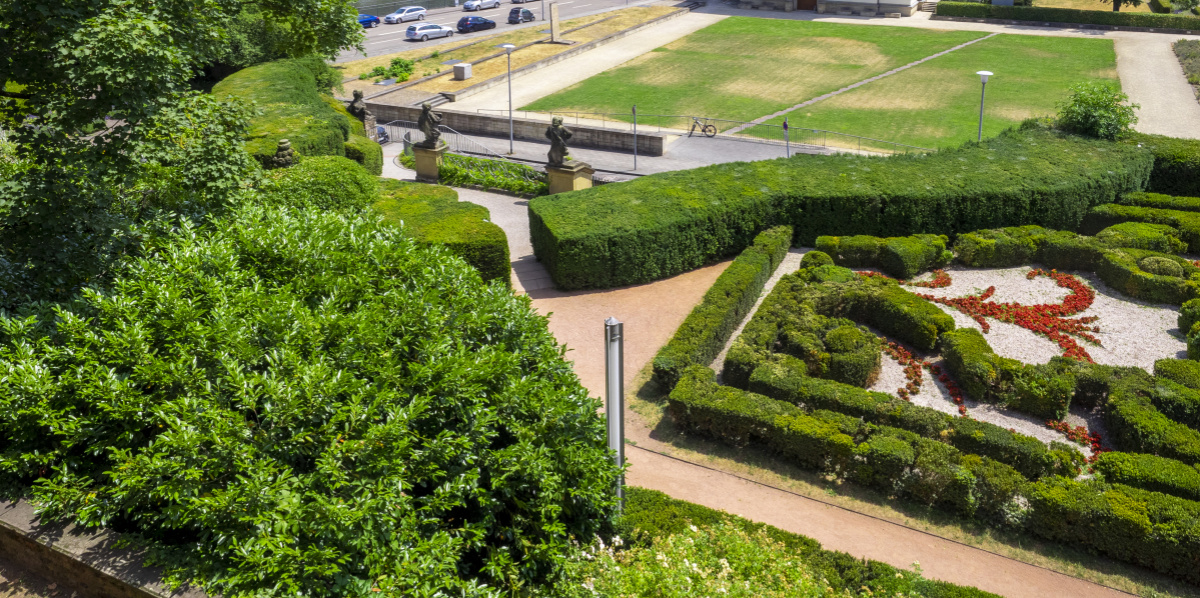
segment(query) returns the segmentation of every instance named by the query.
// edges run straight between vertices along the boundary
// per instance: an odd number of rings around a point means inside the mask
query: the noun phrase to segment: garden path
[[[672,447],[653,438],[650,429],[639,415],[629,410],[626,415],[626,434],[629,439],[627,484],[660,490],[674,497],[729,512],[819,540],[826,548],[907,568],[917,561],[927,577],[976,587],[1011,598],[1041,598],[1046,596],[1104,598],[1129,594],[892,522],[769,486],[732,473],[671,457]],[[533,258],[528,226],[527,201],[511,196],[459,188],[460,199],[484,205],[508,235],[516,290],[529,296],[536,311],[547,315],[551,332],[567,347],[578,377],[594,396],[604,395],[603,320],[612,315],[626,324],[625,381],[627,389],[730,262],[726,261],[649,284],[598,291],[561,292],[553,288],[545,269]],[[397,167],[390,161],[385,176],[412,180],[414,172]]]

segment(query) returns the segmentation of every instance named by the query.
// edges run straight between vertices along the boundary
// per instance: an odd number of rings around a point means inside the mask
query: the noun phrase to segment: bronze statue
[[[283,168],[292,166],[295,162],[294,153],[288,139],[279,140],[276,153],[270,159],[269,168]]]
[[[363,92],[360,90],[353,90],[353,100],[347,108],[348,112],[357,119],[365,123],[368,118],[371,114],[366,107]]]
[[[568,156],[567,141],[572,137],[572,133],[562,125],[562,117],[553,117],[551,126],[547,129],[545,134],[551,143],[551,147],[548,153],[548,159],[549,165],[556,166],[563,166]]]
[[[437,149],[440,136],[440,131],[438,128],[442,119],[441,115],[432,111],[432,107],[430,103],[426,102],[422,104],[422,112],[418,120],[418,129],[424,134],[424,140],[414,145],[428,149]]]

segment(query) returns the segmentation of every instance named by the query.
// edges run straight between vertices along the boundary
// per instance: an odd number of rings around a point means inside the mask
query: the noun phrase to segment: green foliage
[[[523,164],[451,154],[445,154],[439,172],[439,181],[445,184],[456,186],[470,186],[475,185],[486,188],[495,188],[528,197],[548,194],[548,185],[545,173]],[[409,161],[413,159],[406,156]]]
[[[721,351],[736,327],[744,320],[762,292],[764,286],[786,254],[791,244],[792,231],[790,227],[776,227],[759,234],[752,245],[730,264],[680,326],[667,344],[658,352],[653,361],[654,378],[663,390],[673,388],[682,370],[689,365],[710,363]]]
[[[991,457],[995,461],[1009,465],[1029,479],[1037,479],[1050,475],[1076,475],[1084,460],[1082,453],[1072,448],[1063,446],[1047,448],[1042,442],[1032,437],[1012,432],[996,425],[967,418],[954,418],[950,420],[951,436],[949,442],[963,452]]]
[[[1093,465],[1093,470],[1103,476],[1104,481],[1172,495],[1192,500],[1200,500],[1200,470],[1175,460],[1152,455],[1116,452],[1108,452],[1100,455]]]
[[[383,160],[382,147],[376,142],[365,136],[351,135],[344,145],[344,150],[346,158],[357,162],[370,174],[377,176],[382,175]]]
[[[324,211],[363,211],[379,196],[377,180],[352,160],[335,156],[315,156],[305,158],[292,167],[267,171],[260,189],[260,199],[265,205]]]
[[[1137,262],[1138,268],[1153,275],[1181,278],[1183,275],[1183,268],[1179,263],[1163,256],[1155,256],[1151,255],[1143,258]]]
[[[632,181],[530,201],[531,235],[536,254],[562,289],[603,288],[654,280],[682,272],[741,251],[759,230],[773,224],[793,224],[796,244],[813,244],[818,234],[896,236],[920,233],[948,235],[982,228],[1026,224],[1074,228],[1091,206],[1143,188],[1153,159],[1148,152],[1135,147],[1060,134],[1031,123],[988,141],[930,155],[875,158],[856,156],[799,156],[788,159],[722,164],[693,170],[655,174]]]
[[[1151,250],[1156,252],[1177,254],[1186,250],[1187,244],[1181,240],[1179,231],[1169,226],[1136,222],[1124,222],[1109,227],[1096,234],[1096,240],[1112,248],[1129,248]]]
[[[980,401],[1002,404],[1023,412],[1049,419],[1061,419],[1065,417],[1076,386],[1076,372],[1069,359],[1057,358],[1047,364],[1027,365],[1013,359],[1001,357],[996,354],[979,331],[971,328],[962,328],[941,335],[941,347],[946,366],[968,396]]]
[[[1200,40],[1190,40],[1182,39],[1177,41],[1173,45],[1173,49],[1183,69],[1189,83],[1195,86],[1200,86]],[[1197,10],[1194,6],[1191,10],[1195,11]]]
[[[613,487],[617,473],[605,446],[603,421],[544,322],[527,301],[499,285],[484,285],[475,271],[443,250],[422,250],[397,228],[362,216],[249,206],[215,223],[205,234],[186,224],[121,267],[108,292],[87,289],[70,305],[32,309],[0,320],[0,470],[4,484],[25,486],[47,519],[70,517],[87,526],[112,526],[139,534],[172,580],[199,583],[211,594],[270,596],[370,596],[376,587],[386,595],[505,595],[553,576],[573,538],[589,538],[605,526],[614,504]]]
[[[834,264],[833,259],[825,252],[818,250],[813,250],[805,253],[802,258],[800,268],[810,268]]]
[[[1120,199],[1121,205],[1136,206],[1169,210],[1175,210],[1189,212],[1200,212],[1200,197],[1178,197],[1154,193],[1126,193]]]
[[[1156,380],[1156,385],[1150,395],[1151,403],[1170,419],[1196,429],[1200,429],[1200,390],[1196,390],[1167,379]]]
[[[656,547],[655,539],[685,532],[692,525],[702,528],[723,523],[739,527],[749,533],[764,534],[774,542],[781,544],[804,563],[814,575],[831,585],[834,592],[858,593],[864,588],[876,595],[896,593],[934,598],[994,598],[994,595],[972,588],[928,580],[880,562],[861,559],[845,553],[823,550],[815,540],[699,505],[675,499],[657,491],[632,487],[627,489],[624,513],[617,523],[618,535],[642,547]]]
[[[948,238],[943,235],[922,235],[906,237],[881,238],[862,235],[847,237],[822,236],[816,239],[816,248],[830,255],[838,265],[850,267],[877,267],[887,274],[900,279],[909,279],[921,272],[942,266],[949,262],[953,256],[947,249]]]
[[[1120,90],[1119,84],[1100,81],[1083,82],[1072,87],[1069,98],[1059,105],[1057,120],[1058,125],[1068,131],[1102,139],[1114,140],[1129,130],[1138,120],[1135,112],[1141,105],[1128,103],[1128,96]]]
[[[1112,441],[1122,451],[1151,454],[1178,460],[1191,465],[1200,464],[1200,432],[1183,424],[1173,421],[1154,406],[1150,398],[1156,387],[1155,382],[1143,373],[1126,377],[1112,385],[1105,413],[1105,422]]]
[[[1200,295],[1200,269],[1182,257],[1134,249],[1104,251],[1095,272],[1110,286],[1130,296],[1159,303],[1181,304]]]
[[[380,66],[375,67],[374,69],[359,76],[360,80],[371,78],[375,78],[377,83],[383,79],[392,78],[398,83],[407,81],[415,69],[415,65],[414,61],[398,57],[392,59],[388,67]]]
[[[499,280],[506,286],[511,285],[511,269],[509,248],[506,233],[497,225],[490,222],[490,213],[487,208],[473,203],[458,200],[457,192],[448,187],[400,181],[392,179],[378,179],[380,198],[371,206],[389,222],[403,225],[406,232],[424,246],[441,245],[478,270],[484,281]]]
[[[1154,376],[1167,379],[1192,389],[1200,390],[1200,362],[1192,360],[1174,359],[1160,359],[1154,363]]]
[[[938,5],[937,14],[945,16],[1082,24],[1091,24],[1117,26],[1193,30],[1200,26],[1194,17],[1179,15],[1163,15],[1151,13],[1141,13],[1042,7],[1006,6],[966,2],[947,1]]]
[[[1049,539],[1081,545],[1111,557],[1143,565],[1193,584],[1200,583],[1200,568],[1196,568],[1196,555],[1200,553],[1200,503],[1118,484],[1112,485],[1093,482],[1078,482],[1062,478],[1052,478],[1035,483],[1028,495],[1030,510],[1028,529],[1033,533]]]
[[[1151,152],[1154,158],[1153,166],[1145,190],[1149,192],[1181,196],[1200,197],[1200,139],[1181,139],[1157,135],[1129,132],[1119,140],[1123,143],[1143,148]]]
[[[1186,334],[1187,355],[1188,359],[1200,361],[1200,323],[1193,325]]]

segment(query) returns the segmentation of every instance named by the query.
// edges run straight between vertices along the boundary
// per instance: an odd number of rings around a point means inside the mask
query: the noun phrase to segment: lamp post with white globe
[[[511,55],[516,46],[508,43],[498,46],[506,51],[508,62],[507,74],[508,100],[510,148],[509,155],[514,154],[514,133],[513,118],[512,95],[511,68]]]
[[[982,132],[984,109],[984,100],[986,91],[986,87],[989,77],[993,75],[993,73],[989,71],[978,71],[976,74],[980,76],[982,85],[981,92],[981,99],[979,123],[977,142],[982,140]]]

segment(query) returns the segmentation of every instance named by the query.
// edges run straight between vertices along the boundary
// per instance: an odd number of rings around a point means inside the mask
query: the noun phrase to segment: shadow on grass
[[[1017,560],[1142,596],[1172,596],[1200,598],[1200,589],[1145,568],[1094,554],[1086,550],[1044,540],[1025,532],[998,528],[936,508],[893,497],[855,483],[836,480],[831,476],[794,466],[767,450],[751,445],[737,447],[702,436],[690,434],[676,425],[665,412],[667,394],[649,376],[647,371],[638,376],[637,390],[631,408],[644,417],[650,428],[650,437],[675,449],[707,457],[698,464],[755,480],[770,486],[770,477],[777,476],[794,483],[783,490],[897,524],[903,525]],[[686,454],[678,454],[680,459],[697,462]]]

